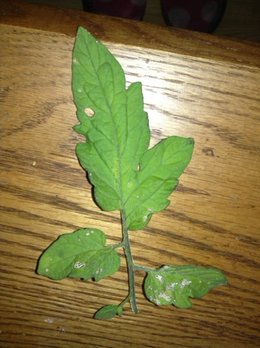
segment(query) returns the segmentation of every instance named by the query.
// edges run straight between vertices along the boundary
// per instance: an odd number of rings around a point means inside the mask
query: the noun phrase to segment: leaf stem
[[[129,293],[128,296],[118,305],[122,307],[128,302],[130,302]]]
[[[110,245],[109,246],[113,248],[113,249],[122,248],[124,247],[124,243],[122,242],[119,243]]]
[[[122,228],[123,238],[122,245],[124,249],[127,264],[128,276],[129,291],[129,295],[128,295],[132,311],[136,314],[138,313],[137,302],[136,304],[135,283],[135,267],[132,255],[129,237],[128,230],[126,223],[125,214],[124,210],[121,211]]]
[[[143,271],[147,273],[151,271],[154,271],[155,269],[156,268],[147,267],[139,265],[137,265],[135,264],[133,268],[135,272],[136,271]]]

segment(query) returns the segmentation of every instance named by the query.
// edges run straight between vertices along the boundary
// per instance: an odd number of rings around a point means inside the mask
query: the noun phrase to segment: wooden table
[[[0,341],[3,347],[219,347],[257,347],[260,343],[258,314],[259,310],[259,198],[260,194],[259,173],[260,138],[259,133],[260,45],[233,41],[221,38],[124,20],[100,17],[73,10],[63,10],[26,4],[22,2],[0,0],[1,26],[0,52],[1,150],[1,255],[1,310]],[[171,134],[195,137],[196,147],[192,161],[182,178],[177,191],[171,197],[171,203],[167,210],[153,217],[147,229],[131,233],[134,257],[139,264],[158,266],[162,264],[195,264],[215,266],[223,270],[229,278],[229,286],[216,288],[202,300],[194,300],[192,310],[182,310],[171,307],[156,307],[145,300],[141,291],[143,273],[137,273],[137,294],[140,313],[136,316],[128,310],[123,317],[110,321],[96,321],[91,318],[97,308],[111,302],[117,303],[125,296],[127,289],[125,266],[112,277],[96,283],[73,280],[52,281],[35,274],[37,260],[43,249],[60,234],[80,227],[89,226],[101,228],[108,236],[110,241],[119,241],[121,233],[118,213],[101,212],[91,199],[91,189],[73,151],[80,137],[70,128],[77,122],[71,94],[71,55],[76,29],[79,24],[85,27],[108,46],[122,64],[126,72],[128,82],[139,80],[143,82],[145,107],[149,114],[153,144],[162,138]]]

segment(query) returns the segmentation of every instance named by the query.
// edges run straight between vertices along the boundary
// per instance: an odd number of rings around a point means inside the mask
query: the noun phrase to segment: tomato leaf
[[[106,238],[103,232],[97,229],[92,229],[86,228],[84,229],[80,229],[74,232],[61,235],[57,240],[53,242],[40,258],[37,270],[39,274],[43,275],[55,280],[59,280],[68,277],[79,278],[87,280],[92,278],[97,281],[114,273],[120,268],[120,257],[113,247],[105,246]]]
[[[119,210],[124,211],[127,227],[132,230],[144,228],[148,223],[153,213],[165,209],[169,203],[168,197],[176,187],[178,183],[178,179],[190,161],[193,150],[194,142],[191,138],[171,137],[164,140],[149,150],[150,134],[147,115],[144,109],[141,83],[133,83],[127,89],[124,73],[119,63],[108,50],[89,33],[82,28],[79,28],[73,52],[73,82],[72,86],[74,99],[77,109],[77,116],[80,123],[74,127],[76,131],[85,136],[86,141],[77,145],[76,152],[81,165],[88,173],[89,180],[94,185],[94,196],[97,203],[105,211]]]
[[[227,279],[221,271],[215,268],[209,268],[192,265],[183,266],[164,266],[158,269],[151,271],[149,271],[145,279],[144,286],[145,295],[150,301],[158,305],[168,305],[172,304],[180,308],[189,308],[192,306],[190,298],[201,298],[212,289],[218,286],[227,284]]]
[[[123,309],[121,305],[114,305],[110,304],[102,307],[95,313],[94,317],[95,319],[104,320],[108,320],[114,318],[116,315],[121,316],[123,311]]]

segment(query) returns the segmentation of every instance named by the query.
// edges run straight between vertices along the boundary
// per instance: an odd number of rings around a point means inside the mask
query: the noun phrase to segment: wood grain
[[[113,43],[121,43],[130,47],[135,46],[173,52],[194,57],[211,59],[252,66],[260,66],[260,55],[258,43],[238,41],[200,33],[150,24],[132,20],[128,20],[91,14],[78,10],[61,9],[40,5],[33,5],[20,0],[0,0],[0,15],[1,23],[16,25],[48,31],[62,33],[74,37],[78,24],[86,27],[98,38]]]
[[[146,38],[130,47],[119,40],[113,40],[112,30],[106,44],[122,64],[127,76],[127,83],[138,80],[143,82],[145,103],[152,131],[152,144],[171,134],[195,137],[196,147],[192,161],[182,178],[177,191],[171,197],[171,203],[168,209],[152,218],[148,228],[131,233],[134,257],[137,263],[152,266],[194,263],[222,268],[229,279],[229,285],[214,290],[202,300],[195,300],[193,310],[181,310],[170,307],[156,307],[144,300],[141,289],[143,274],[137,273],[137,288],[140,313],[135,316],[128,309],[122,318],[107,322],[94,321],[91,317],[98,307],[111,302],[118,303],[127,293],[127,281],[124,262],[119,272],[112,277],[96,283],[71,280],[55,282],[36,275],[35,270],[39,254],[60,234],[84,226],[100,227],[111,241],[119,241],[121,233],[118,213],[101,212],[92,201],[91,190],[83,171],[79,166],[74,151],[75,145],[80,138],[70,129],[75,123],[75,112],[70,89],[71,77],[72,23],[66,34],[52,26],[43,31],[30,27],[28,14],[26,26],[12,21],[10,12],[0,25],[1,39],[0,47],[1,163],[1,210],[0,299],[1,303],[0,340],[3,347],[255,347],[260,344],[259,327],[259,198],[260,194],[259,173],[259,108],[259,46],[229,42],[230,46],[246,48],[240,61],[226,46],[226,41],[219,40],[216,48],[213,40],[208,51],[198,51],[202,41],[210,40],[206,35],[195,41],[189,54],[180,42],[186,43],[185,33],[182,39],[177,31],[168,31],[168,37],[180,47],[150,49],[145,44]],[[131,24],[126,21],[119,21],[122,31],[121,38],[129,32]],[[96,20],[95,16],[86,16],[85,23],[92,30]],[[96,21],[100,37],[108,35],[101,32],[101,23]],[[145,34],[148,27],[138,24]],[[35,17],[31,14],[31,22],[36,23]],[[164,37],[161,44],[168,40]]]
[[[260,42],[259,19],[260,21],[260,2],[257,0],[227,0],[226,9],[223,17],[213,34],[216,35],[224,35],[230,37],[247,40]],[[143,20],[145,22],[166,26],[165,22],[162,15],[161,6],[161,2],[158,0],[149,0],[147,3],[145,13]],[[63,8],[72,8],[83,9],[82,0],[26,0],[31,3],[42,3]]]

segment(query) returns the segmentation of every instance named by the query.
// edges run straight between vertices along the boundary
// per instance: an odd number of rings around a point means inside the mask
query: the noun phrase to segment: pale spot
[[[90,232],[86,232],[86,236],[89,236],[90,234]]]
[[[48,273],[49,269],[47,268],[46,267],[45,272]]]
[[[32,167],[33,165],[35,167],[37,164],[36,160],[35,162],[34,160],[32,163]]]
[[[168,290],[174,290],[175,288],[178,284],[177,282],[174,282],[172,283],[165,288]]]
[[[78,62],[77,58],[74,57],[73,59],[73,63],[76,64],[78,64]]]
[[[163,283],[163,277],[160,275],[158,274],[154,277],[158,280],[159,280],[160,283]]]
[[[160,300],[156,299],[154,299],[154,303],[156,303],[156,305],[160,305],[161,304]]]
[[[52,318],[48,318],[44,319],[44,323],[45,322],[50,324],[54,322],[54,319]]]
[[[81,90],[83,89],[79,88],[76,90],[80,93],[83,91]]]
[[[187,280],[188,279],[183,279],[180,285],[180,288],[183,288],[188,285],[191,284],[191,281]]]
[[[92,108],[88,108],[88,107],[84,109],[84,113],[85,112],[87,116],[92,117],[93,117],[95,113],[93,109]]]
[[[159,297],[167,301],[168,302],[172,301],[171,300],[171,297],[165,293],[161,292],[159,295]]]
[[[83,262],[78,261],[74,264],[74,268],[76,269],[80,269],[84,267],[85,267],[86,264]]]

